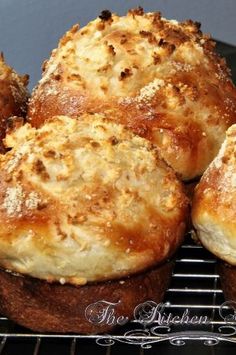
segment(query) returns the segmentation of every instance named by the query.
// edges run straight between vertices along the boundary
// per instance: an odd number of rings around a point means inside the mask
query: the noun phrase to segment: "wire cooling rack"
[[[165,315],[181,316],[187,309],[190,317],[198,320],[202,316],[208,319],[207,324],[176,324],[160,326],[157,320],[150,326],[143,327],[135,321],[120,329],[115,333],[108,335],[80,335],[36,334],[16,325],[4,317],[0,317],[0,355],[24,355],[67,354],[71,355],[88,353],[88,347],[91,354],[105,354],[114,355],[120,352],[119,348],[128,349],[128,354],[143,354],[156,347],[159,343],[177,345],[184,345],[189,341],[197,341],[207,345],[214,345],[220,342],[236,342],[236,322],[235,327],[225,321],[220,314],[220,310],[227,311],[227,305],[223,306],[224,300],[219,278],[216,268],[217,261],[213,256],[200,246],[196,245],[188,235],[185,243],[179,250],[170,286],[165,295]]]

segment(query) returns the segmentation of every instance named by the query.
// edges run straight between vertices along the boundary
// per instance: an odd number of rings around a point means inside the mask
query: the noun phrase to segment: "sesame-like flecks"
[[[23,206],[24,206],[29,210],[37,209],[38,205],[40,204],[41,200],[38,194],[34,191],[30,192],[27,196],[23,189],[21,185],[18,185],[13,187],[8,187],[6,191],[4,200],[2,206],[2,208],[6,210],[8,216],[12,217],[17,215],[20,216],[22,211]]]
[[[24,198],[24,193],[22,188],[19,184],[18,186],[12,187],[8,187],[6,191],[5,198],[2,206],[6,211],[9,216],[13,216],[20,213],[22,209],[22,206]]]
[[[149,100],[153,97],[156,93],[164,84],[164,80],[160,79],[154,79],[154,80],[140,90],[140,93],[138,97],[136,98],[138,102]]]
[[[33,210],[33,209],[37,209],[37,208],[41,201],[38,194],[34,191],[33,192],[29,192],[31,193],[29,194],[27,199],[25,200],[25,204],[28,209]]]

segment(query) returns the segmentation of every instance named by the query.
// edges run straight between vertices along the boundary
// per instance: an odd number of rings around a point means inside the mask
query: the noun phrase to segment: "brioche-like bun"
[[[5,151],[2,140],[5,136],[6,129],[7,125],[7,119],[11,116],[26,116],[26,106],[28,98],[27,84],[28,84],[28,75],[21,76],[17,74],[14,70],[5,63],[4,59],[3,54],[0,53],[0,153]]]
[[[223,144],[218,155],[211,164],[204,174],[199,184],[196,189],[193,201],[192,218],[198,236],[203,245],[213,253],[222,259],[233,265],[236,265],[236,180],[236,125],[234,125],[227,130],[226,139]]]
[[[93,281],[98,281],[128,276],[162,262],[172,255],[183,239],[188,204],[182,186],[171,169],[159,158],[158,153],[147,140],[135,135],[123,126],[103,119],[101,115],[86,115],[76,120],[65,116],[54,117],[37,130],[27,124],[9,134],[5,140],[6,147],[14,147],[5,155],[0,157],[0,267],[50,281],[57,281],[80,285]]]
[[[50,59],[43,65],[43,76],[33,93],[29,106],[28,116],[34,126],[39,127],[48,117],[63,114],[75,117],[85,112],[105,113],[108,118],[126,125],[137,134],[150,140],[158,146],[165,161],[186,181],[201,175],[217,153],[225,137],[225,130],[236,121],[236,91],[224,60],[217,55],[214,49],[215,44],[199,30],[199,24],[191,21],[179,22],[161,17],[160,13],[144,13],[142,8],[130,10],[126,16],[120,17],[107,11],[102,12],[101,16],[79,30],[76,25],[62,37],[57,49],[53,50]]]

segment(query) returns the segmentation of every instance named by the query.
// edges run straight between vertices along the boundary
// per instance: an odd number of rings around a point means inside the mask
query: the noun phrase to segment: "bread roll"
[[[28,75],[21,76],[17,74],[14,70],[5,63],[4,59],[3,54],[0,53],[0,153],[3,153],[5,150],[1,140],[5,137],[5,135],[7,124],[7,119],[11,116],[26,116],[26,106],[28,98],[27,84],[28,84]]]
[[[228,129],[225,140],[221,148],[219,153],[204,174],[200,182],[195,191],[193,202],[192,216],[193,222],[200,240],[204,246],[217,256],[231,264],[236,265],[236,180],[236,124]]]
[[[105,113],[107,118],[126,125],[137,134],[148,139],[159,147],[164,160],[186,181],[201,175],[217,153],[225,137],[225,130],[236,121],[236,91],[231,79],[229,71],[224,60],[217,55],[214,48],[215,43],[200,31],[200,24],[192,21],[179,22],[161,17],[160,13],[144,13],[142,8],[130,10],[126,16],[120,17],[107,11],[102,12],[101,16],[79,30],[77,25],[66,33],[60,41],[57,49],[53,50],[50,59],[44,63],[42,78],[34,91],[30,102],[28,115],[32,125],[38,127],[50,116],[63,114],[75,117],[85,112],[94,113]]]
[[[5,146],[14,148],[0,158],[0,266],[5,269],[41,279],[77,285],[129,276],[163,262],[173,254],[183,239],[188,208],[188,202],[183,192],[182,186],[171,169],[160,159],[158,153],[147,140],[135,135],[121,125],[106,120],[100,115],[85,115],[76,120],[65,116],[54,117],[37,130],[27,124],[9,134],[5,140]]]

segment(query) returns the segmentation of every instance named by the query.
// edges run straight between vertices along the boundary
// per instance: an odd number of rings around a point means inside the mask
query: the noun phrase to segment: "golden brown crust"
[[[190,202],[190,209],[191,211],[191,207],[194,195],[194,191],[196,187],[198,182],[197,183],[197,179],[196,181],[187,183],[184,183],[184,189],[185,193],[188,198]],[[187,223],[186,232],[191,231],[193,228],[192,220],[191,218],[191,214],[190,212],[188,219],[187,218]]]
[[[123,280],[94,284],[78,287],[70,285],[62,285],[55,283],[51,283],[28,277],[17,276],[1,270],[0,273],[0,309],[1,313],[17,323],[33,330],[42,332],[71,333],[80,333],[84,334],[93,333],[100,333],[110,331],[116,326],[109,325],[105,322],[95,325],[87,320],[85,314],[86,307],[96,302],[106,300],[104,301],[115,303],[119,302],[115,308],[115,313],[116,317],[123,316],[132,319],[134,310],[136,306],[143,302],[152,300],[157,303],[161,302],[171,277],[173,262],[168,262],[150,271]]]
[[[216,154],[224,138],[225,130],[236,121],[236,91],[233,85],[225,61],[214,52],[214,43],[199,30],[199,24],[188,21],[180,23],[163,19],[159,13],[146,13],[138,9],[130,11],[124,18],[113,15],[106,20],[102,18],[96,19],[80,30],[75,26],[61,39],[58,49],[54,50],[50,59],[45,63],[43,77],[33,94],[29,107],[29,118],[34,126],[40,126],[48,117],[59,114],[67,114],[71,116],[77,116],[84,112],[104,112],[108,119],[123,123],[141,136],[147,138],[160,147],[164,158],[179,174],[183,179],[188,180],[201,175]]]
[[[220,279],[225,299],[227,300],[236,302],[236,267],[221,261],[219,261],[217,265],[217,268],[220,275]]]
[[[217,156],[213,161],[204,174],[195,190],[192,212],[192,219],[199,238],[205,247],[222,259],[231,264],[236,264],[236,237],[235,239],[236,223],[235,219],[236,211],[236,125],[232,125],[226,132],[226,138]]]
[[[89,281],[108,280],[134,274],[162,262],[172,255],[183,240],[186,217],[188,213],[188,201],[184,194],[182,185],[177,179],[174,173],[159,157],[156,151],[148,141],[135,135],[123,126],[106,120],[100,115],[85,115],[77,120],[64,116],[54,117],[40,128],[36,129],[27,124],[7,136],[5,140],[6,146],[14,148],[0,158],[0,225],[0,263],[2,267],[28,275],[48,280],[56,280],[64,283],[83,284]]]
[[[5,135],[7,124],[7,119],[11,116],[20,116],[24,117],[26,114],[26,107],[28,99],[28,90],[27,92],[28,77],[27,75],[21,76],[17,74],[14,70],[5,63],[4,59],[2,54],[0,54],[0,152],[4,152],[5,150],[2,143],[2,139],[6,136]]]
[[[217,268],[220,275],[220,280],[221,284],[224,294],[224,296],[226,300],[236,302],[236,267],[228,264],[222,261],[218,261]]]

